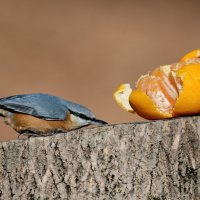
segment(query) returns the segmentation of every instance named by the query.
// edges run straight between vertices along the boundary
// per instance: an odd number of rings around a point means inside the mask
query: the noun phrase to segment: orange
[[[142,117],[148,119],[157,119],[170,118],[180,116],[192,115],[200,113],[200,94],[199,90],[200,86],[200,50],[196,50],[187,54],[182,58],[180,62],[174,63],[175,64],[161,66],[149,74],[141,76],[137,82],[134,90],[131,89],[130,84],[122,84],[116,91],[113,96],[116,102],[125,110],[133,113],[135,112]]]

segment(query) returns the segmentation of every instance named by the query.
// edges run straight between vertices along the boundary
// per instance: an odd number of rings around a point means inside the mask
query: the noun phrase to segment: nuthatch
[[[79,128],[85,126],[89,125],[106,124],[106,122],[95,118],[91,111],[84,107],[78,104],[62,99],[58,97],[45,94],[27,94],[23,95],[19,95],[2,98],[0,100],[0,115],[4,117],[5,123],[10,126],[16,131],[21,134],[33,135],[37,136],[51,133],[64,132]]]

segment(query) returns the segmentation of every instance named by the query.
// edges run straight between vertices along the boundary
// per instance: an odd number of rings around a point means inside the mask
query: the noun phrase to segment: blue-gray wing
[[[77,113],[80,115],[85,115],[92,118],[94,117],[90,110],[78,104],[76,104],[72,102],[64,100],[58,97],[46,94],[26,94],[24,95],[17,95],[0,99],[0,108],[13,112],[21,113],[30,115],[47,120],[64,120],[68,114],[69,112]]]
[[[79,104],[78,104],[68,101],[61,99],[63,105],[73,114],[80,117],[87,119],[94,119],[95,117],[93,113],[88,109],[85,107]]]
[[[43,94],[27,94],[25,95],[18,95],[4,98],[0,99],[0,108],[13,112],[21,113],[30,115],[44,119],[49,120],[64,120],[69,112],[69,111],[61,102],[60,98],[54,96]]]

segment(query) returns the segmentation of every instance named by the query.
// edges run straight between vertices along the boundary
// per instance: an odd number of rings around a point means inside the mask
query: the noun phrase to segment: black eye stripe
[[[89,120],[90,121],[97,122],[103,124],[107,124],[107,122],[94,118],[91,118],[81,113],[76,112],[69,110],[70,112],[71,113],[76,116],[81,118],[82,119]]]
[[[93,118],[88,117],[85,115],[81,113],[75,112],[70,110],[70,114],[71,113],[76,116],[86,120],[92,120]]]

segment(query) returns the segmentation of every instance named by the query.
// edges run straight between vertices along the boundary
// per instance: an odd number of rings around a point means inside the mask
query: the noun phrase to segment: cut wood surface
[[[72,199],[76,200],[93,199],[117,199],[122,200],[126,199],[135,200],[200,200],[200,116],[173,119],[171,120],[150,121],[138,123],[133,123],[101,126],[97,127],[89,127],[65,133],[47,137],[41,137],[5,142],[1,142],[0,155],[0,199],[6,200],[13,199],[25,200],[30,199]]]

